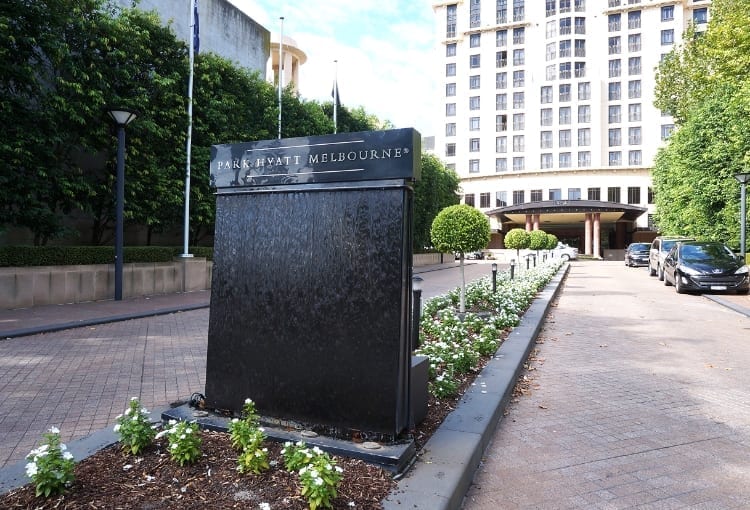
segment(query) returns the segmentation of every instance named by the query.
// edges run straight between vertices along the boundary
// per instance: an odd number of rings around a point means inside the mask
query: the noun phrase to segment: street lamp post
[[[115,123],[118,129],[118,142],[117,165],[116,188],[116,214],[115,237],[115,300],[122,300],[123,260],[123,234],[124,212],[124,188],[125,178],[124,174],[125,128],[130,122],[136,118],[138,112],[126,108],[116,107],[106,107],[105,110],[110,117]]]
[[[740,251],[743,263],[745,262],[746,250],[746,225],[747,221],[746,212],[746,186],[749,181],[750,183],[750,173],[739,173],[734,176],[741,185],[740,212]]]

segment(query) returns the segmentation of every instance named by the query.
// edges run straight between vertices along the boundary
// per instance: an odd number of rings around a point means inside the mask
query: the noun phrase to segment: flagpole
[[[189,41],[189,70],[188,93],[188,120],[186,150],[186,166],[185,181],[184,204],[184,223],[183,252],[180,256],[187,258],[192,257],[188,249],[189,239],[189,209],[191,174],[191,147],[193,98],[194,58],[196,31],[195,29],[198,0],[193,0],[190,12],[190,31],[191,37]]]
[[[335,69],[334,70],[334,87],[333,108],[333,112],[334,134],[338,133],[337,132],[337,110],[338,100],[337,77],[337,60],[334,60]]]
[[[283,28],[284,16],[280,17],[281,25],[279,44],[279,52],[278,75],[278,111],[279,109],[278,118],[278,138],[281,139],[282,119],[282,99],[283,77]]]

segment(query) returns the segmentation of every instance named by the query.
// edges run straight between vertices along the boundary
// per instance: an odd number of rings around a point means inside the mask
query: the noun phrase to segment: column
[[[585,246],[585,250],[584,252],[587,256],[592,254],[592,213],[585,213],[585,240],[584,244]]]
[[[527,214],[525,218],[525,230],[528,232],[532,230],[532,215],[528,214]]]
[[[539,230],[540,228],[540,214],[534,214],[533,217],[533,230]]]
[[[593,218],[593,256],[596,258],[601,258],[601,250],[600,227],[600,213],[594,213]]]

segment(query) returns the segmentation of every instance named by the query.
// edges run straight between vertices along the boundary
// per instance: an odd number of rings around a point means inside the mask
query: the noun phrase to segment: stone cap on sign
[[[210,176],[211,184],[219,188],[256,187],[282,185],[327,183],[393,179],[418,180],[421,167],[421,136],[414,128],[361,132],[216,145],[211,146]]]

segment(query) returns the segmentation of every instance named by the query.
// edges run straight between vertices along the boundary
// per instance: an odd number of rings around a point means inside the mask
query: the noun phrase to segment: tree
[[[489,220],[483,213],[473,207],[463,204],[459,204],[445,208],[439,212],[432,223],[431,232],[431,238],[433,246],[443,252],[458,252],[460,256],[460,261],[462,284],[460,295],[460,312],[465,313],[465,292],[464,253],[480,250],[487,246],[491,238]]]
[[[458,175],[452,170],[447,169],[443,163],[435,156],[423,153],[421,157],[421,178],[414,184],[414,197],[413,248],[415,252],[421,252],[432,246],[431,239],[431,229],[433,221],[438,213],[446,207],[457,204],[459,200],[457,193],[460,182]]]
[[[556,248],[559,241],[556,235],[548,233],[546,235],[547,239],[547,243],[546,244],[545,249],[550,250],[552,250]]]
[[[545,249],[547,245],[548,240],[547,235],[544,231],[540,230],[535,230],[529,233],[529,243],[528,247],[533,250],[537,251],[537,256],[540,249]]]
[[[525,229],[519,228],[513,228],[504,236],[504,245],[508,248],[517,250],[517,259],[520,259],[520,249],[525,249],[529,247],[530,239],[530,235]]]

